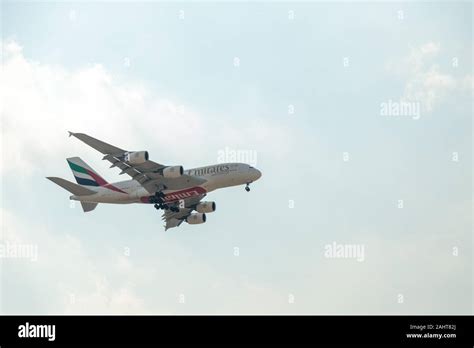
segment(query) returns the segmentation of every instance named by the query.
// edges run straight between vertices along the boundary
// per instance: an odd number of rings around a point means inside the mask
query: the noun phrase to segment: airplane
[[[128,174],[132,179],[114,183],[109,183],[81,159],[77,157],[66,158],[76,180],[77,184],[58,177],[46,177],[50,180],[71,193],[70,200],[80,201],[84,212],[89,212],[95,209],[99,203],[123,204],[136,203],[153,204],[156,209],[164,211],[162,218],[165,222],[165,231],[171,228],[177,227],[184,221],[190,224],[201,224],[206,222],[206,214],[216,211],[216,203],[212,201],[201,201],[207,194],[217,189],[245,184],[245,191],[250,192],[249,185],[260,178],[262,174],[259,170],[247,164],[241,163],[223,163],[185,170],[181,165],[169,166],[150,161],[148,151],[127,151],[101,141],[86,134],[69,132],[69,137],[73,136],[103,154],[103,159],[113,164],[109,168],[117,167],[121,170],[120,174]]]

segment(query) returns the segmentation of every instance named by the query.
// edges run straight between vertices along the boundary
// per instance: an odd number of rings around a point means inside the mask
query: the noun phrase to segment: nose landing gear
[[[248,193],[250,190],[249,184],[251,183],[247,183],[245,189]]]

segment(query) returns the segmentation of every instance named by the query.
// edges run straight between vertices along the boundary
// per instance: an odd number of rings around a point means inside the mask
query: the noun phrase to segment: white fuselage
[[[198,186],[184,186],[174,190],[165,189],[162,191],[165,195],[165,202],[169,203],[196,196],[202,195],[220,188],[228,187],[250,183],[260,178],[261,174],[258,170],[246,164],[240,163],[224,163],[220,164],[186,170],[184,174],[200,178],[206,181]],[[97,192],[96,193],[84,196],[71,196],[72,200],[95,203],[112,203],[116,204],[139,203],[150,203],[149,197],[153,195],[143,188],[140,183],[134,180],[127,180],[98,187],[87,187]]]

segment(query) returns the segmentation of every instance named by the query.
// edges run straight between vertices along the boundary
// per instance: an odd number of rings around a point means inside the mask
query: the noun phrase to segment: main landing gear
[[[153,197],[151,197],[150,201],[151,203],[155,203],[154,205],[155,209],[159,210],[163,209],[164,210],[169,210],[173,212],[179,212],[179,208],[177,207],[171,206],[165,203],[165,194],[161,191],[157,191]]]
[[[251,183],[247,183],[245,189],[248,193],[250,190],[249,184]]]
[[[173,212],[178,212],[181,210],[177,207],[171,206],[167,204],[163,203],[158,203],[154,205],[155,209],[159,210],[163,209],[164,210],[169,210]]]

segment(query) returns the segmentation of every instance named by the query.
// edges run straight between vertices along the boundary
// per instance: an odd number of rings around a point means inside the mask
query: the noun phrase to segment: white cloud
[[[15,41],[10,41],[3,45],[4,63],[0,78],[0,86],[3,96],[3,145],[9,148],[4,153],[4,163],[8,163],[4,170],[19,173],[30,173],[43,164],[45,160],[58,160],[62,155],[71,154],[65,149],[66,141],[66,130],[80,131],[107,138],[121,146],[128,144],[145,144],[140,138],[152,139],[158,148],[168,148],[171,153],[182,151],[192,142],[201,137],[203,133],[203,122],[199,115],[192,111],[185,109],[168,100],[151,95],[142,85],[116,81],[101,64],[90,66],[74,71],[70,71],[57,66],[50,66],[27,60],[23,55],[21,47]]]
[[[3,260],[2,268],[4,272],[8,271],[15,275],[15,281],[2,279],[3,293],[7,292],[12,295],[7,289],[10,283],[14,286],[24,285],[41,293],[41,289],[47,289],[49,296],[45,298],[38,297],[34,307],[26,311],[18,308],[13,312],[24,312],[28,313],[38,308],[49,312],[64,313],[145,313],[146,309],[143,305],[143,301],[135,295],[134,287],[124,280],[116,287],[109,286],[108,280],[124,274],[128,276],[120,279],[139,279],[143,272],[132,265],[125,272],[113,271],[105,273],[96,264],[95,260],[89,257],[83,247],[81,241],[65,231],[58,233],[39,223],[32,224],[20,219],[10,211],[2,209],[1,214],[1,226],[2,234],[0,239],[2,242],[35,244],[38,248],[38,257],[36,262],[18,259]],[[3,307],[7,301],[18,306],[20,302],[11,300],[5,293],[2,297]],[[111,258],[112,265],[115,259]]]
[[[72,155],[75,149],[83,150],[88,147],[74,139],[68,142],[67,131],[84,132],[117,146],[132,150],[150,150],[153,160],[163,163],[165,157],[176,164],[184,159],[215,156],[217,149],[230,145],[241,144],[243,148],[267,147],[269,156],[276,155],[275,148],[271,148],[270,143],[276,144],[286,131],[282,127],[256,119],[251,123],[230,127],[225,119],[205,118],[198,112],[181,103],[154,94],[152,90],[136,81],[126,81],[112,75],[104,66],[97,64],[73,70],[37,62],[25,58],[22,48],[16,41],[5,41],[2,47],[4,57],[3,68],[0,74],[0,90],[3,96],[2,143],[8,150],[4,152],[3,173],[21,176],[31,176],[46,163],[59,163],[59,159]],[[289,145],[287,141],[279,150],[286,151]],[[97,163],[102,156],[97,155]]]
[[[416,48],[412,48],[409,56],[405,60],[405,64],[407,64],[409,68],[412,72],[419,72],[423,70],[427,60],[437,55],[440,49],[440,44],[438,43],[429,42],[420,46]]]
[[[403,94],[401,98],[404,101],[420,102],[424,112],[432,112],[436,106],[443,102],[448,96],[472,91],[472,76],[468,75],[460,78],[456,77],[450,73],[442,72],[439,65],[432,60],[437,57],[441,50],[440,43],[429,42],[418,47],[412,49],[410,54],[400,62],[389,62],[387,66],[388,70],[406,79],[406,82]]]
[[[438,53],[440,48],[440,44],[438,43],[429,42],[421,46],[419,51],[424,55],[430,54],[434,54]]]
[[[1,285],[0,312],[5,313],[64,314],[153,314],[196,313],[264,313],[279,312],[278,304],[285,299],[276,291],[251,281],[246,276],[236,277],[216,272],[207,264],[194,259],[187,250],[169,240],[164,239],[160,240],[161,250],[168,250],[168,253],[156,253],[156,247],[151,247],[152,253],[145,252],[148,256],[144,259],[124,256],[119,250],[112,247],[105,247],[99,256],[93,254],[91,245],[87,245],[66,231],[58,231],[38,222],[33,223],[22,220],[12,212],[2,209],[1,229],[4,233],[0,241],[31,243],[38,244],[38,258],[36,262],[15,259],[3,260]],[[27,290],[32,302],[24,301],[16,292],[21,289]],[[182,292],[186,298],[186,304],[178,304],[178,297]],[[184,260],[183,264],[176,260]]]
[[[459,82],[452,75],[441,73],[438,66],[432,65],[429,70],[417,73],[413,78],[407,81],[402,99],[408,101],[417,101],[421,102],[423,110],[429,112],[433,111],[434,107],[444,99],[449,93],[456,92],[459,88]]]

